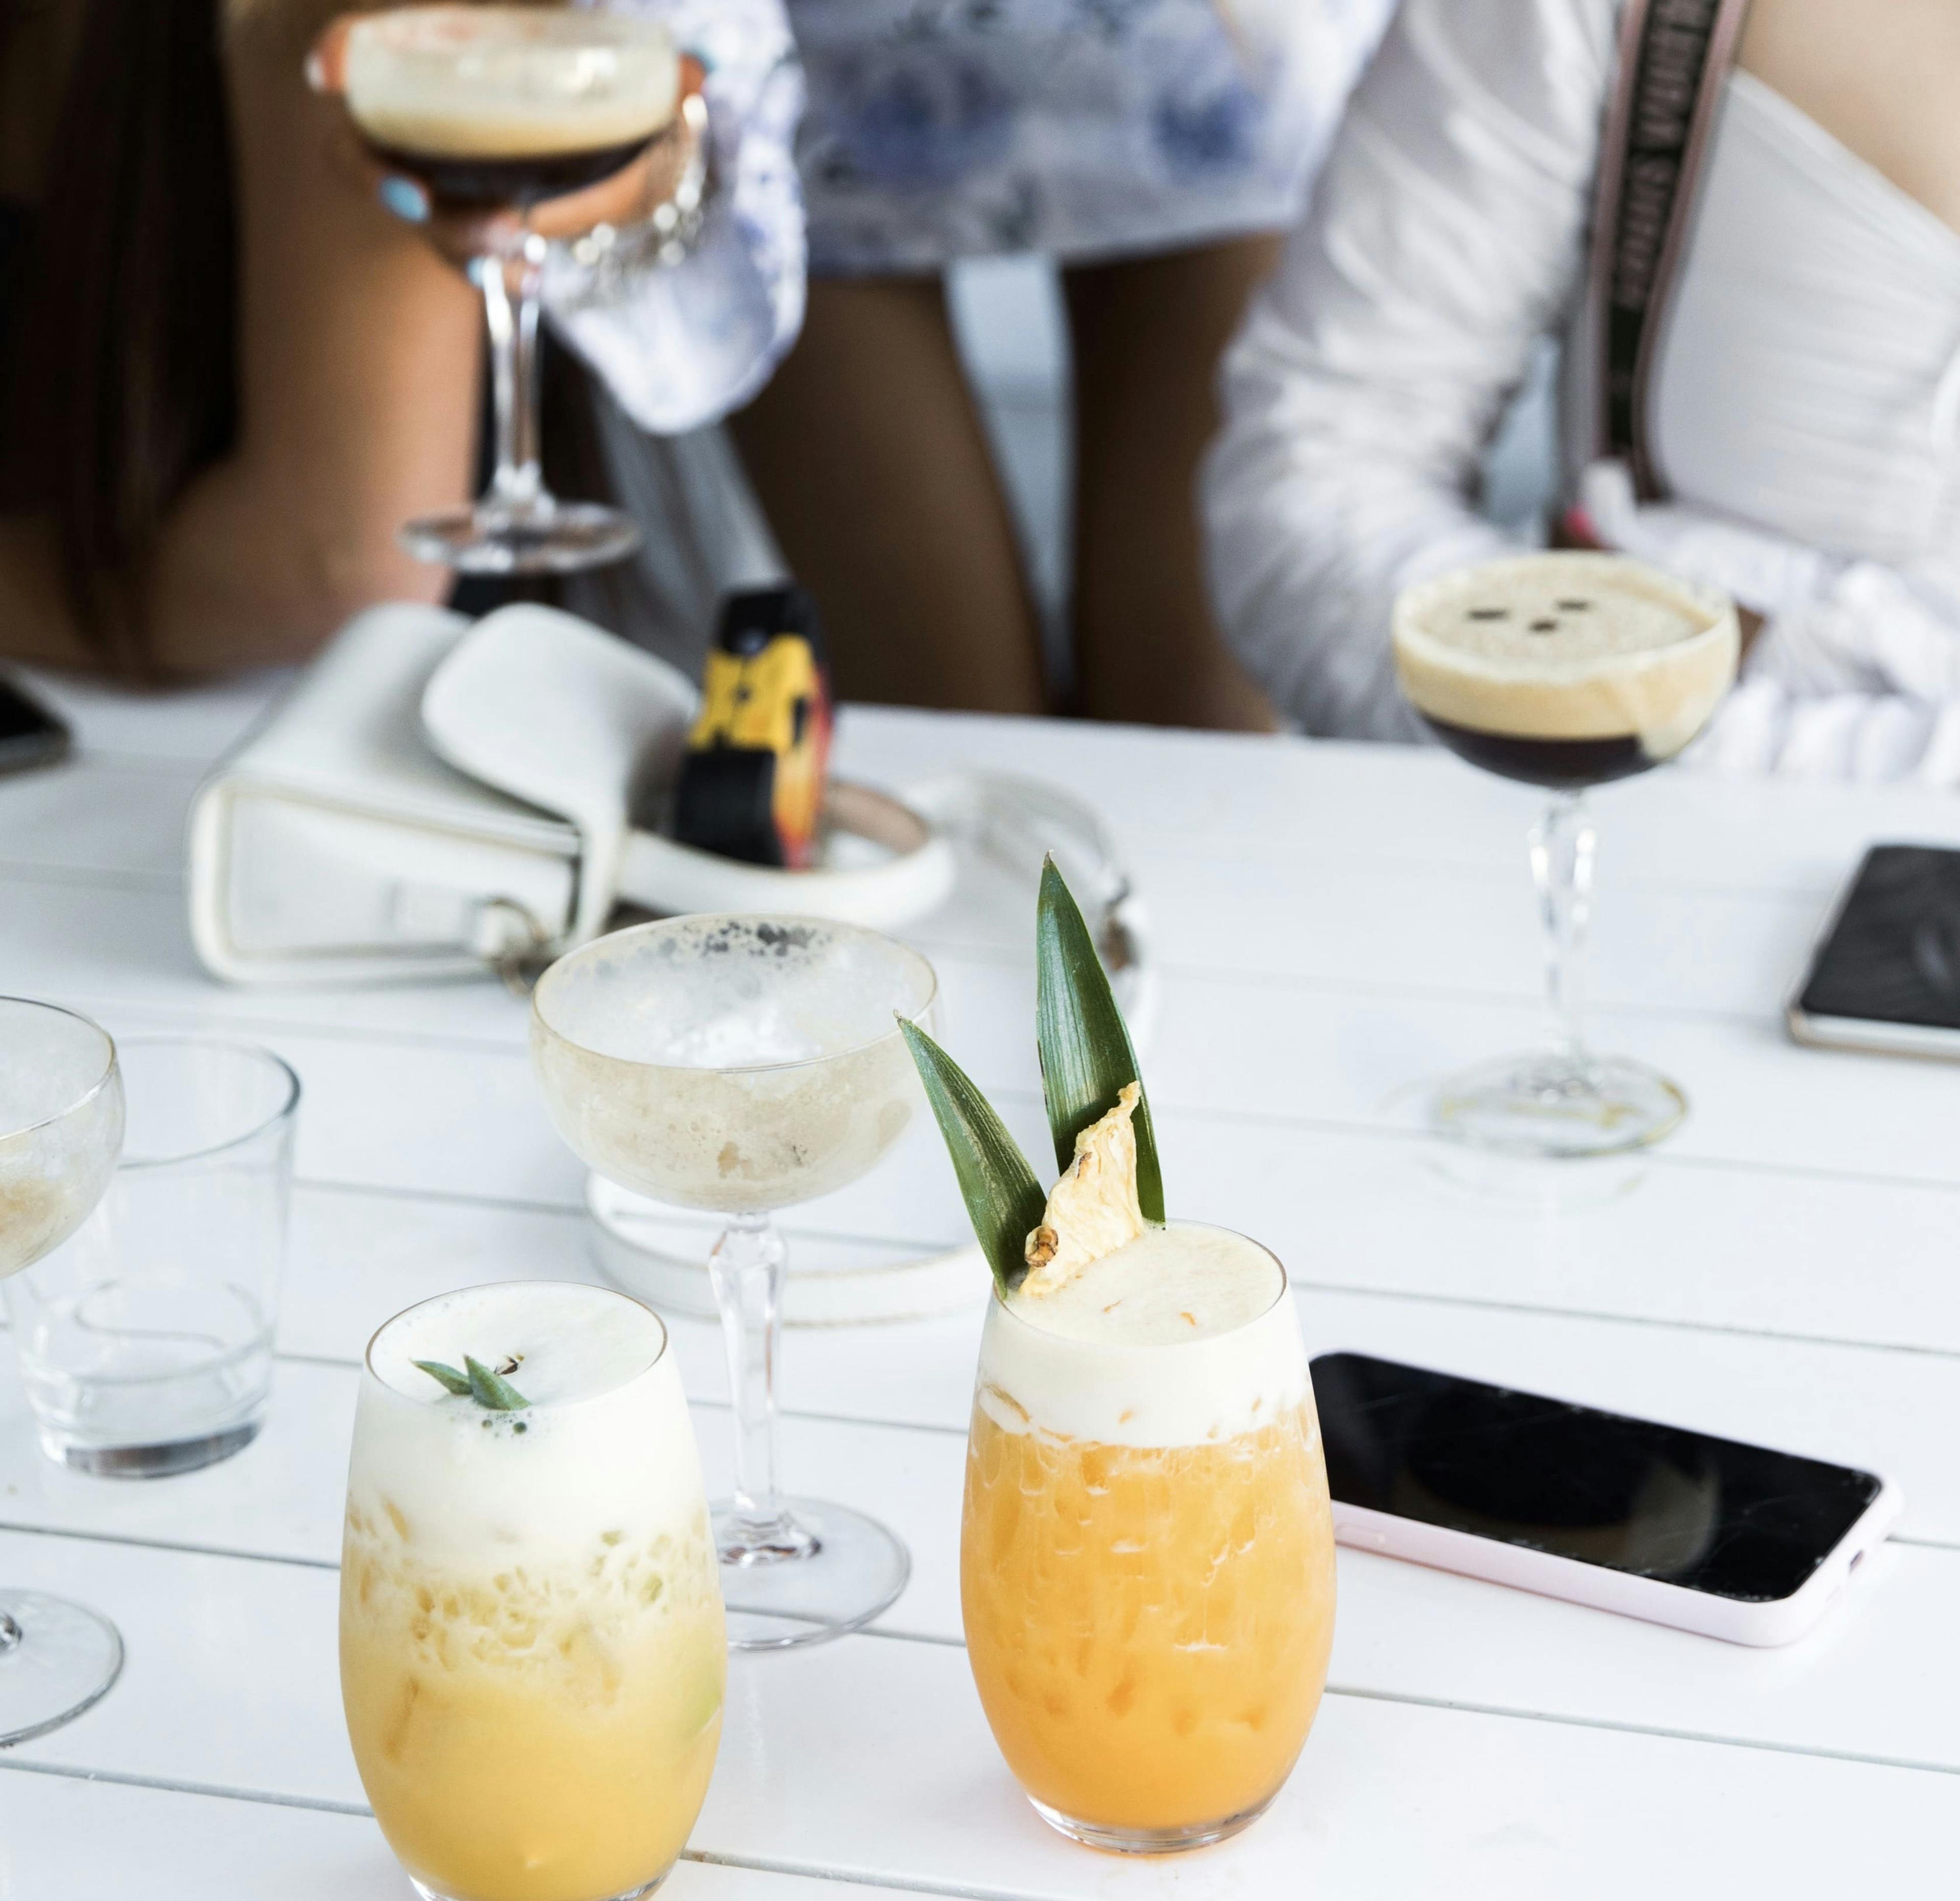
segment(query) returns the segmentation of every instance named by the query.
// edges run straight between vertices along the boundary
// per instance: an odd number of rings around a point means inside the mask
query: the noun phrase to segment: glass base
[[[670,1868],[647,1883],[605,1898],[603,1901],[640,1901],[660,1888],[671,1871]],[[465,1901],[465,1898],[450,1896],[411,1875],[409,1878],[414,1893],[425,1901]]]
[[[731,1501],[720,1501],[712,1508],[730,1648],[739,1650],[788,1648],[826,1642],[863,1626],[894,1603],[909,1578],[910,1556],[904,1543],[877,1521],[839,1505],[800,1499],[781,1499],[781,1517],[764,1527],[737,1515]]]
[[[1595,1157],[1626,1152],[1652,1146],[1671,1133],[1685,1118],[1688,1105],[1680,1089],[1658,1073],[1628,1059],[1545,1054],[1496,1060],[1450,1078],[1440,1087],[1430,1107],[1430,1124],[1436,1133],[1472,1146],[1502,1153],[1557,1159]]]
[[[418,519],[402,527],[397,539],[414,558],[467,574],[508,574],[573,572],[608,565],[629,555],[640,544],[641,532],[628,516],[597,504],[558,501],[548,498],[534,507],[511,509],[485,504]]]
[[[114,1684],[123,1664],[123,1647],[118,1632],[106,1619],[80,1605],[35,1591],[0,1589],[0,1747],[53,1731],[90,1708]]]
[[[1030,1804],[1048,1824],[1072,1840],[1105,1852],[1130,1855],[1161,1855],[1177,1853],[1206,1846],[1227,1839],[1246,1828],[1270,1806],[1271,1798],[1245,1810],[1219,1821],[1156,1829],[1117,1827],[1077,1820],[1029,1796]]]
[[[218,1463],[243,1450],[257,1438],[263,1419],[257,1418],[196,1438],[163,1443],[126,1446],[101,1446],[78,1441],[52,1429],[43,1428],[37,1436],[44,1454],[53,1462],[94,1475],[127,1479],[154,1479],[188,1473]]]

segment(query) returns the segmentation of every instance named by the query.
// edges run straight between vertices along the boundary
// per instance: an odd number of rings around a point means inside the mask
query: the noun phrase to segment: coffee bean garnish
[[[1508,618],[1508,610],[1502,607],[1481,607],[1468,609],[1468,618],[1473,621],[1487,621],[1503,620]]]
[[[1592,605],[1588,599],[1561,599],[1557,604],[1561,609],[1575,612],[1589,610]]]
[[[1542,618],[1532,621],[1530,624],[1530,631],[1536,633],[1545,634],[1558,631],[1558,623],[1555,619]]]

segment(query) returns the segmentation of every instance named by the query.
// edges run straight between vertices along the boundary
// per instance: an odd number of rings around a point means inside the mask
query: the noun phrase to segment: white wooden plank
[[[1166,1117],[1174,1208],[1182,1216],[1214,1219],[1257,1235],[1280,1253],[1303,1287],[1348,1289],[1960,1353],[1960,1281],[1951,1273],[1952,1237],[1960,1206],[1952,1189],[1669,1165],[1635,1171],[1615,1194],[1541,1200],[1478,1193],[1439,1169],[1433,1150],[1419,1142],[1321,1130],[1274,1130]],[[355,1358],[368,1314],[477,1278],[586,1273],[591,1257],[578,1211],[432,1200],[416,1194],[301,1188],[295,1202],[294,1256],[282,1342],[293,1352]],[[824,1235],[832,1212],[819,1204],[787,1217],[792,1259],[829,1265],[900,1257],[900,1244]],[[889,1232],[910,1219],[903,1158],[863,1184],[858,1212]],[[667,1229],[674,1251],[705,1259],[715,1222],[678,1218]],[[916,1213],[940,1229],[912,1239],[960,1238],[961,1211],[921,1199]]]
[[[959,1654],[863,1641],[782,1659],[783,1669],[740,1672],[737,1692],[756,1753],[741,1775],[718,1775],[695,1839],[711,1849],[728,1840],[845,1871],[1055,1896],[1166,1896],[1220,1901],[1255,1895],[1492,1896],[1524,1901],[1789,1893],[1935,1893],[1951,1871],[1951,1779],[1803,1756],[1341,1697],[1328,1699],[1298,1769],[1268,1815],[1237,1840],[1201,1855],[1151,1864],[1090,1858],[1045,1828],[1023,1801],[991,1744]],[[837,1780],[813,1772],[833,1756],[844,1763]]]
[[[71,874],[175,890],[182,882],[184,827],[189,800],[199,774],[194,765],[121,757],[97,758],[84,753],[56,768],[0,777],[0,869]]]
[[[18,883],[0,955],[0,988],[75,1002],[117,1028],[165,1022],[223,1022],[304,1053],[317,1025],[320,1083],[361,1078],[360,1094],[420,1103],[410,1123],[444,1140],[454,1116],[435,1105],[488,1078],[492,1098],[516,1115],[511,1139],[531,1145],[543,1124],[534,1106],[520,1108],[523,1006],[489,983],[358,993],[240,990],[215,985],[194,968],[176,899],[164,893]],[[1147,1066],[1154,1099],[1165,1108],[1363,1127],[1414,1128],[1426,1088],[1462,1064],[1535,1044],[1543,1029],[1536,1007],[1435,995],[1344,993],[1284,984],[1167,972]],[[1655,1063],[1687,1088],[1693,1113],[1666,1151],[1667,1157],[1960,1184],[1960,1152],[1945,1134],[1960,1082],[1950,1066],[1803,1050],[1772,1022],[1599,1010],[1594,1029],[1600,1045]],[[950,1045],[990,1090],[1032,1088],[1029,974],[1024,967],[940,954]],[[565,1172],[534,1162],[514,1188],[501,1150],[483,1168],[466,1152],[446,1152],[440,1173],[422,1181],[412,1128],[402,1128],[379,1172],[339,1173],[336,1178],[471,1192],[565,1196]],[[364,1046],[355,1032],[383,1034],[412,1048]],[[422,1040],[453,1037],[482,1045],[457,1051]],[[855,1216],[851,1232],[876,1231]]]
[[[19,669],[27,687],[66,719],[81,749],[207,764],[231,746],[258,718],[293,676],[288,669],[269,669],[193,688],[139,691],[81,676],[42,669]]]
[[[1227,854],[1263,866],[1352,860],[1446,866],[1478,864],[1499,877],[1522,876],[1523,834],[1540,809],[1542,795],[1472,769],[1435,749],[1218,734],[851,706],[839,723],[838,769],[899,784],[970,766],[1050,780],[1090,803],[1131,849],[1148,844]],[[1888,838],[1960,844],[1960,810],[1949,795],[1910,788],[1723,780],[1678,769],[1653,773],[1592,794],[1612,876],[1644,883],[1819,894],[1832,888],[1870,840]]]
[[[0,1389],[0,1525],[140,1543],[147,1547],[234,1554],[329,1569],[339,1563],[347,1462],[358,1383],[354,1369],[286,1362],[278,1365],[267,1423],[254,1445],[221,1464],[154,1485],[92,1478],[55,1467],[33,1448],[24,1400],[12,1381]],[[784,1489],[847,1504],[888,1519],[913,1551],[913,1581],[885,1623],[950,1641],[959,1636],[956,1550],[965,1448],[957,1434],[799,1417],[784,1422],[780,1438]],[[733,1481],[733,1434],[726,1407],[712,1403],[695,1408],[695,1433],[710,1496],[725,1496]]]
[[[1196,852],[1255,866],[1349,860],[1370,866],[1473,867],[1496,879],[1522,877],[1522,834],[1535,811],[1535,796],[1427,749],[1181,733],[851,706],[840,722],[839,769],[894,786],[972,766],[1044,777],[1090,801],[1135,849]],[[1662,772],[1598,794],[1608,879],[1734,891],[1828,893],[1869,841],[1885,837],[1960,842],[1960,814],[1943,796],[1905,789],[1720,781],[1688,772]],[[286,678],[276,673],[192,692],[135,695],[83,681],[37,675],[30,682],[75,723],[84,749],[205,766],[256,719]]]
[[[296,1193],[291,1257],[278,1334],[282,1349],[291,1354],[356,1363],[378,1319],[450,1289],[496,1280],[597,1278],[583,1219],[573,1211],[517,1208],[302,1187]],[[953,1320],[896,1327],[791,1328],[783,1383],[786,1404],[798,1406],[803,1365],[849,1368],[835,1381],[824,1373],[810,1390],[836,1401],[814,1409],[903,1423],[946,1423],[963,1431],[975,1337],[990,1283],[976,1274],[969,1312]],[[720,1330],[712,1322],[670,1314],[669,1328],[690,1394],[714,1400],[726,1397]],[[846,1241],[791,1228],[791,1260],[817,1269],[909,1257],[909,1250],[862,1241]],[[717,1229],[711,1222],[674,1222],[670,1245],[704,1261]],[[950,1397],[936,1390],[944,1365],[956,1367]],[[943,1336],[950,1343],[945,1357],[920,1347]]]
[[[402,1901],[408,1881],[369,1817],[24,1770],[0,1758],[0,1896],[13,1901],[121,1901],[138,1893],[150,1901]],[[890,1890],[683,1860],[660,1891],[672,1901],[865,1901]]]
[[[985,1731],[962,1653],[947,1647],[861,1637],[807,1654],[733,1659],[727,1737],[694,1849],[707,1855],[985,1893],[1139,1896],[1307,1891],[1341,1896],[1435,1892],[1630,1895],[1754,1892],[1822,1873],[1918,1893],[1951,1851],[1952,1776],[1812,1755],[1340,1695],[1330,1697],[1303,1763],[1270,1817],[1233,1845],[1179,1864],[1112,1864],[1058,1840],[1024,1809]],[[19,1747],[27,1761],[356,1804],[361,1798],[340,1723],[332,1642],[335,1578],[324,1571],[48,1539],[0,1537],[0,1572],[84,1597],[119,1620],[131,1650],[124,1679],[110,1697],[66,1728]],[[1632,1814],[1666,1818],[1666,1827],[1624,1828]],[[1787,1685],[1758,1683],[1761,1700],[1775,1705]]]
[[[1311,873],[1292,866],[1278,873],[1213,853],[1162,857],[1145,850],[1134,867],[1147,904],[1152,954],[1166,967],[1204,974],[1257,976],[1314,987],[1380,991],[1404,988],[1455,997],[1532,1000],[1543,964],[1533,896],[1521,865],[1513,879],[1465,869],[1341,861]],[[27,972],[37,956],[59,968],[75,949],[87,947],[87,981],[101,995],[187,1007],[210,987],[189,959],[180,897],[183,784],[119,766],[77,766],[0,785],[0,870],[25,886],[13,902],[39,904],[32,930],[8,949]],[[1606,876],[1599,896],[1590,984],[1602,1007],[1763,1016],[1774,1012],[1796,975],[1825,910],[1823,895],[1621,887]],[[956,956],[982,949],[1032,969],[1032,905],[1023,893],[991,894],[984,904],[959,899],[909,933],[930,955]],[[102,920],[117,889],[37,898],[32,887],[61,869],[150,886],[150,897],[105,941]],[[240,1005],[266,1015],[312,1012],[323,993],[253,986]],[[356,992],[355,1022],[387,1024],[387,1003],[399,990]],[[141,948],[174,936],[185,948],[161,968]],[[59,823],[40,822],[47,807],[61,813]]]

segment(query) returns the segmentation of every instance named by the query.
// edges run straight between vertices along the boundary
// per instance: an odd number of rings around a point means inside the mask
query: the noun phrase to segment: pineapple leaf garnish
[[[468,1396],[471,1391],[470,1383],[466,1375],[446,1364],[430,1360],[416,1360],[411,1363],[441,1384],[453,1396]]]
[[[1028,1235],[1044,1219],[1045,1197],[1027,1160],[983,1095],[940,1046],[914,1024],[900,1025],[950,1156],[977,1240],[1004,1295],[1017,1288],[1028,1270],[1024,1252]]]
[[[500,1373],[495,1372],[473,1358],[466,1356],[465,1365],[467,1372],[469,1391],[479,1404],[490,1410],[509,1412],[523,1410],[530,1403]]]
[[[1037,1036],[1045,1102],[1058,1168],[1065,1170],[1074,1159],[1077,1136],[1114,1109],[1124,1086],[1141,1081],[1130,1038],[1082,913],[1051,857],[1045,861],[1038,903],[1036,930],[1038,971]],[[1134,1115],[1138,1204],[1146,1221],[1160,1224],[1166,1219],[1162,1176],[1147,1092]]]

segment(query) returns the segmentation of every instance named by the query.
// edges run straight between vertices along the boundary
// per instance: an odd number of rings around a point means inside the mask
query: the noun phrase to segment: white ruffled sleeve
[[[1579,498],[1589,524],[1601,542],[1728,593],[1762,618],[1745,663],[1742,681],[1687,754],[1684,763],[1720,774],[1960,788],[1960,568],[1937,556],[1900,567],[1840,556],[1681,503],[1640,503],[1625,469],[1608,461],[1583,471]]]
[[[544,303],[555,327],[605,380],[625,411],[650,432],[673,435],[717,421],[758,392],[795,339],[803,319],[806,283],[805,224],[792,147],[803,100],[803,79],[781,0],[609,0],[614,8],[648,13],[666,21],[677,45],[704,62],[712,182],[702,230],[682,262],[662,265],[644,245],[638,261],[622,265],[619,251],[581,259],[579,247],[554,246],[546,269]]]
[[[1393,596],[1408,581],[1506,551],[1512,544],[1474,512],[1479,458],[1542,335],[1559,326],[1580,282],[1599,128],[1613,58],[1614,0],[1406,0],[1352,100],[1309,214],[1224,361],[1225,429],[1203,475],[1213,596],[1227,635],[1243,661],[1287,712],[1311,733],[1392,739],[1423,736],[1395,683],[1387,631]]]

